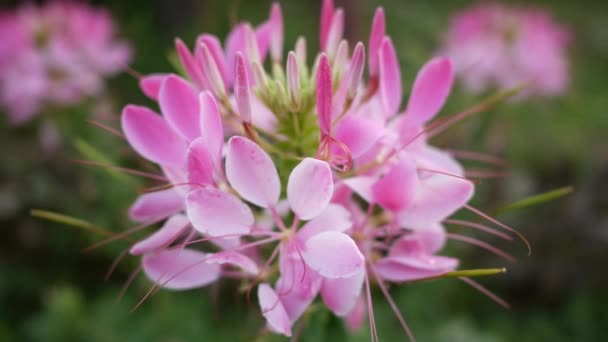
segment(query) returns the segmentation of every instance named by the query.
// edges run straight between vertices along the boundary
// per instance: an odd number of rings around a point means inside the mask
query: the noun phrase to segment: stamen
[[[88,123],[98,127],[112,134],[121,138],[125,138],[124,134],[123,134],[119,131],[118,130],[100,122],[96,121],[92,119],[88,119],[87,121]]]
[[[127,168],[113,165],[105,164],[93,161],[87,160],[71,160],[70,162],[77,164],[93,166],[121,171],[130,174],[140,176],[151,179],[156,180],[164,181],[168,181],[167,178],[159,175],[137,170]]]
[[[370,321],[370,326],[372,342],[377,342],[379,341],[377,333],[377,329],[376,327],[372,300],[369,280],[367,272],[366,271],[365,277],[366,297],[367,301],[366,306],[367,304],[369,323]]]
[[[447,219],[442,222],[447,224],[458,225],[466,227],[474,228],[485,232],[502,238],[506,240],[512,241],[512,237],[504,233],[498,231],[488,226],[477,223],[461,220],[451,219]]]
[[[476,152],[472,151],[462,150],[446,150],[456,158],[468,160],[479,161],[499,166],[506,166],[506,162],[503,160],[494,156]]]
[[[480,240],[466,236],[458,234],[451,233],[447,233],[446,236],[451,239],[456,240],[470,244],[487,250],[513,263],[516,263],[516,258],[500,249]]]
[[[459,277],[459,279],[477,290],[485,295],[489,298],[506,309],[510,309],[511,307],[509,303],[501,298],[497,295],[492,292],[485,287],[470,278],[466,277]]]
[[[110,267],[104,276],[104,281],[107,282],[115,270],[118,265],[124,258],[127,254],[129,249],[125,249],[120,253],[118,255],[113,261]]]
[[[165,218],[161,218],[151,222],[146,222],[131,228],[121,233],[116,234],[107,239],[97,242],[87,247],[82,250],[83,253],[89,252],[97,248],[101,247],[110,243],[124,238],[132,234],[142,230],[151,226],[157,223],[163,219]]]

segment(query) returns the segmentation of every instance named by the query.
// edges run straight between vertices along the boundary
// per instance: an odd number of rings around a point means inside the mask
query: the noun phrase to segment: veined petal
[[[169,124],[186,139],[191,141],[199,137],[201,133],[198,123],[200,114],[198,96],[197,91],[186,81],[175,75],[169,75],[162,83],[159,94],[159,104],[161,111]]]
[[[252,123],[251,99],[251,95],[249,79],[246,62],[243,56],[240,52],[237,52],[236,57],[235,82],[234,87],[234,95],[236,100],[238,111],[242,121],[246,123]]]
[[[210,92],[206,91],[199,94],[200,114],[200,127],[202,134],[202,139],[204,140],[208,150],[211,155],[217,169],[221,166],[222,154],[222,150],[224,143],[224,136],[222,120],[214,97]]]
[[[211,255],[206,261],[209,264],[221,264],[219,265],[229,264],[240,268],[244,271],[252,275],[256,275],[259,273],[259,269],[257,265],[253,260],[246,256],[240,253],[233,251],[222,251]]]
[[[322,133],[329,135],[331,130],[332,104],[332,94],[333,90],[332,85],[332,77],[328,57],[323,53],[320,58],[317,73],[317,87],[316,91],[317,105],[317,111],[319,119],[319,125]]]
[[[306,241],[303,253],[304,260],[310,268],[316,271],[322,276],[326,278],[348,278],[360,272],[364,267],[364,258],[354,241],[347,235],[340,232],[330,231],[328,232],[323,232],[312,237]]]
[[[185,161],[186,151],[187,146],[184,140],[176,134],[161,116],[146,107],[132,105],[128,105],[123,110],[121,119],[122,125],[122,129],[125,134],[127,140],[135,151],[147,159],[156,163],[163,165],[182,166]]]
[[[180,38],[176,38],[175,43],[176,50],[179,58],[184,69],[187,75],[196,83],[199,88],[204,89],[208,87],[207,82],[204,76],[200,67],[196,62],[194,57],[188,48]]]
[[[445,102],[450,92],[453,82],[453,72],[451,63],[448,58],[439,57],[431,60],[424,65],[418,74],[411,93],[406,112],[407,120],[412,120],[421,125],[425,123],[437,114]]]
[[[379,51],[379,89],[383,106],[386,112],[386,116],[389,117],[393,115],[398,111],[402,98],[402,94],[401,73],[399,63],[396,52],[391,39],[385,36]]]
[[[205,44],[211,53],[217,66],[220,73],[225,84],[229,86],[233,83],[228,78],[227,68],[220,40],[216,36],[208,34],[201,34],[197,39],[197,46],[196,53],[198,54],[202,53],[201,48],[202,44]],[[201,56],[194,56],[200,60]]]
[[[138,197],[129,210],[129,217],[133,220],[139,222],[149,222],[158,220],[169,216],[180,211],[184,208],[184,200],[175,189],[168,189],[146,193]]]
[[[161,86],[165,78],[171,74],[155,73],[153,74],[145,75],[139,79],[139,84],[140,88],[145,95],[150,98],[156,101],[158,97]]]
[[[189,193],[186,200],[187,212],[194,228],[202,233],[212,236],[219,236],[237,234],[245,234],[249,232],[254,222],[254,218],[250,208],[235,196],[217,189],[204,188],[200,188]]]
[[[142,261],[144,273],[148,276],[149,279],[167,289],[179,290],[183,290],[202,287],[216,281],[220,275],[220,267],[217,265],[211,265],[206,263],[207,254],[186,248],[187,249],[177,249],[165,250],[155,253],[145,255]]]
[[[284,35],[283,22],[283,17],[280,4],[278,3],[274,3],[271,8],[270,16],[269,21],[271,29],[270,36],[270,51],[272,60],[278,62],[281,60],[282,55]]]
[[[137,255],[146,254],[165,247],[177,239],[186,229],[190,224],[189,220],[183,215],[179,214],[171,217],[167,220],[159,230],[150,235],[146,238],[134,244],[130,250],[130,254]]]
[[[321,12],[320,35],[320,44],[321,50],[325,50],[328,36],[330,29],[331,24],[334,13],[334,7],[333,0],[323,0]]]
[[[274,290],[267,284],[263,283],[258,286],[258,298],[262,312],[262,314],[266,319],[269,326],[273,331],[280,333],[289,337],[291,336],[291,322],[283,306]]]
[[[406,256],[392,257],[390,256],[379,260],[374,266],[376,273],[382,278],[389,281],[398,282],[403,282],[417,280],[440,275],[454,270],[458,265],[458,259],[446,257],[423,254],[407,257]]]
[[[342,317],[347,315],[354,307],[360,295],[365,275],[365,269],[361,268],[358,272],[348,278],[328,279],[324,279],[321,289],[321,295],[324,302],[331,311],[338,316]]]
[[[351,215],[350,212],[340,205],[330,203],[322,213],[304,225],[297,233],[297,238],[300,242],[305,243],[310,238],[324,231],[332,231],[343,232],[352,227]]]
[[[275,166],[270,156],[255,143],[247,138],[236,136],[230,139],[228,143],[228,149],[226,155],[226,176],[232,187],[246,200],[258,206],[266,208],[270,206],[274,206],[278,201],[281,189],[280,179]]]
[[[347,145],[353,158],[357,158],[369,150],[384,133],[384,127],[378,122],[362,116],[348,115],[342,119],[337,126],[334,135],[336,139]]]
[[[374,184],[376,181],[376,177],[366,176],[359,176],[345,179],[342,182],[349,188],[364,199],[367,203],[374,203],[375,199],[374,198],[372,189]]]
[[[397,211],[407,208],[414,199],[418,178],[416,166],[409,158],[401,157],[397,165],[395,165],[379,180],[372,186],[373,197],[376,203],[388,210]]]
[[[287,188],[287,197],[293,212],[297,214],[301,219],[306,220],[313,218],[321,213],[327,206],[332,197],[334,184],[330,167],[326,162],[319,160],[310,158],[306,158],[293,169],[289,177]]]
[[[214,166],[211,154],[209,153],[206,141],[202,138],[198,138],[191,143],[188,150],[187,163],[188,182],[196,186],[213,185],[214,183]]]
[[[385,17],[383,8],[379,7],[376,11],[373,19],[371,31],[369,41],[368,48],[369,56],[368,60],[369,68],[369,73],[370,77],[378,76],[378,53],[382,44],[382,42],[385,36]]]

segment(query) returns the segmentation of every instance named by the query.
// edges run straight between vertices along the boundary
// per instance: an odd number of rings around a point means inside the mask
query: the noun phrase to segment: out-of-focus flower
[[[103,90],[105,77],[115,74],[126,67],[131,57],[131,48],[126,42],[117,40],[115,24],[107,11],[80,3],[69,1],[52,1],[40,7],[29,3],[14,10],[0,13],[0,39],[2,43],[0,50],[0,104],[8,114],[10,122],[14,124],[23,124],[47,107],[60,107],[78,104],[87,98],[99,95]]]
[[[252,288],[258,284],[259,305],[271,331],[290,336],[294,325],[317,297],[352,329],[359,327],[367,314],[375,334],[370,284],[378,284],[411,337],[410,331],[388,293],[386,283],[400,283],[453,275],[459,259],[437,255],[449,238],[476,245],[504,256],[504,252],[479,240],[445,231],[452,214],[465,207],[505,228],[510,229],[467,205],[474,192],[474,183],[451,154],[429,145],[426,138],[448,127],[429,123],[440,111],[453,85],[452,63],[445,57],[431,59],[420,70],[404,110],[400,68],[392,40],[385,33],[384,10],[376,10],[367,51],[368,79],[363,79],[367,52],[359,41],[352,51],[343,36],[344,12],[326,0],[323,4],[320,51],[309,69],[304,38],[299,38],[293,50],[283,59],[283,20],[279,4],[273,5],[268,20],[254,27],[248,23],[239,23],[230,33],[224,44],[214,35],[200,34],[192,51],[178,38],[175,47],[185,75],[158,73],[140,78],[141,91],[157,102],[162,116],[147,107],[129,105],[124,108],[121,123],[125,138],[138,154],[159,166],[161,174],[137,173],[164,182],[161,189],[142,194],[130,208],[130,217],[144,227],[165,221],[160,228],[130,247],[130,254],[142,257],[142,269],[155,286],[178,290],[204,286],[226,277],[242,279]],[[462,225],[478,228],[510,240],[508,236],[475,222],[457,221]],[[271,72],[263,69],[269,51]]]
[[[546,9],[510,6],[497,3],[483,3],[457,13],[453,17],[445,39],[445,44],[441,53],[452,58],[457,72],[464,84],[470,91],[479,92],[496,87],[504,89],[518,86],[525,84],[526,88],[523,95],[558,95],[565,91],[569,82],[567,47],[570,40],[570,33],[567,28],[555,22]]]

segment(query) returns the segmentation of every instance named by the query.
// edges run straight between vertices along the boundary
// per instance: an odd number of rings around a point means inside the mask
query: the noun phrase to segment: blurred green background
[[[510,302],[513,308],[506,310],[458,280],[426,282],[393,288],[392,292],[419,341],[602,341],[608,333],[608,271],[608,139],[608,3],[590,0],[568,1],[525,1],[520,4],[548,7],[558,21],[572,28],[574,40],[570,50],[572,80],[569,92],[563,97],[504,103],[453,128],[435,140],[438,146],[483,151],[503,157],[510,165],[508,178],[482,181],[474,205],[489,211],[529,195],[568,185],[574,186],[575,193],[556,201],[499,216],[525,234],[533,246],[533,255],[527,258],[523,245],[494,242],[518,257],[518,263],[511,265],[485,252],[451,243],[445,253],[462,258],[463,268],[507,266],[509,273],[479,281]],[[118,232],[131,226],[126,217],[126,207],[147,184],[133,177],[117,177],[103,170],[76,165],[69,160],[82,159],[83,141],[103,152],[116,164],[147,167],[133,156],[125,142],[85,122],[88,114],[81,107],[55,114],[64,138],[60,153],[45,157],[36,138],[37,123],[21,128],[8,128],[4,115],[1,120],[0,147],[4,159],[0,172],[0,341],[240,341],[285,339],[258,335],[263,324],[256,302],[249,303],[230,281],[197,291],[159,293],[134,312],[129,312],[151,284],[140,276],[120,301],[116,300],[122,285],[139,260],[125,260],[107,282],[103,278],[114,257],[127,246],[120,242],[84,253],[82,249],[101,238],[93,234],[30,217],[30,208],[42,208],[76,216]],[[210,32],[224,38],[234,18],[258,23],[267,17],[270,1],[136,0],[93,1],[111,10],[120,24],[122,36],[132,41],[137,53],[132,68],[142,73],[171,71],[167,58],[178,35],[191,44],[199,32]],[[347,10],[346,36],[352,41],[367,41],[374,8],[381,4],[386,10],[389,32],[398,49],[406,93],[419,67],[437,50],[452,12],[475,3],[469,1],[335,0]],[[293,45],[298,34],[307,37],[310,54],[316,44],[320,2],[312,1],[282,1],[286,27],[286,49]],[[344,330],[342,322],[326,312],[318,312],[306,324],[301,339],[307,341],[369,341],[368,328],[352,334]],[[139,91],[135,78],[122,74],[108,84],[117,119],[122,105],[129,103],[152,105]],[[405,336],[379,291],[374,297],[379,333],[382,341],[405,340]],[[457,85],[442,114],[450,114],[474,105],[483,98],[468,95]]]

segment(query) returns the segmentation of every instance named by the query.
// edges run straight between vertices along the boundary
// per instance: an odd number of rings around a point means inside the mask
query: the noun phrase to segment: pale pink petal
[[[361,80],[362,79],[365,62],[365,50],[363,44],[360,42],[358,42],[353,52],[353,55],[350,62],[348,77],[346,81],[348,85],[348,94],[349,98],[354,99],[360,86]]]
[[[202,139],[204,140],[208,150],[211,155],[217,169],[221,166],[222,150],[224,143],[224,136],[223,125],[214,96],[209,91],[205,91],[199,94],[200,114],[200,127],[202,134]]]
[[[323,134],[329,135],[331,130],[332,104],[332,91],[333,93],[331,71],[328,59],[326,55],[322,53],[319,63],[317,74],[316,86],[317,110],[320,129]]]
[[[303,252],[304,259],[309,267],[316,271],[322,276],[328,278],[347,278],[352,276],[361,271],[364,267],[364,258],[354,241],[347,235],[340,232],[331,231],[318,234],[307,240]]]
[[[363,154],[374,145],[379,138],[384,134],[384,127],[375,120],[368,119],[362,116],[347,115],[345,118],[340,121],[335,130],[334,137],[341,142],[347,145],[353,158],[356,158]]]
[[[183,290],[202,287],[214,282],[220,277],[220,269],[219,265],[211,265],[204,262],[209,255],[190,249],[172,249],[145,255],[142,261],[144,272],[149,279],[166,289]]]
[[[146,193],[138,197],[137,199],[129,209],[129,217],[133,220],[139,222],[150,222],[162,219],[180,211],[184,208],[184,199],[173,189],[168,189]]]
[[[365,301],[363,298],[363,295],[360,295],[356,302],[354,306],[344,319],[345,320],[345,324],[349,331],[353,332],[357,331],[363,327],[366,322],[367,313],[367,309]]]
[[[199,137],[201,133],[199,125],[199,110],[198,92],[186,81],[179,77],[174,75],[169,75],[163,82],[160,89],[158,102],[162,113],[170,125],[185,138],[191,141]]]
[[[446,58],[439,57],[433,59],[425,64],[419,72],[413,87],[409,100],[406,112],[407,118],[414,121],[419,124],[422,125],[436,115],[443,105],[449,94],[453,83],[453,73],[451,61]]]
[[[252,123],[251,95],[249,79],[246,62],[243,56],[240,52],[237,52],[236,57],[234,92],[234,96],[237,104],[238,112],[243,122],[248,123]]]
[[[278,201],[281,189],[279,175],[273,162],[269,155],[254,142],[244,137],[236,136],[230,139],[228,143],[228,149],[226,155],[226,176],[232,187],[246,200],[258,206],[266,208],[270,206],[274,206]]]
[[[396,165],[392,166],[384,176],[373,185],[372,190],[374,201],[384,208],[391,211],[398,211],[407,208],[412,202],[415,196],[415,191],[418,181],[416,166],[409,158],[402,157]]]
[[[256,27],[254,31],[256,41],[259,53],[260,59],[264,60],[267,54],[269,49],[271,48],[273,29],[272,23],[270,21],[266,21]]]
[[[137,255],[146,254],[165,247],[177,239],[188,227],[190,223],[188,219],[183,215],[179,214],[171,217],[165,222],[161,228],[143,240],[139,241],[131,247],[130,252],[133,255]]]
[[[327,39],[325,43],[325,48],[324,50],[332,60],[337,54],[338,46],[342,40],[343,36],[344,28],[344,11],[339,7],[333,14],[328,33],[327,34]]]
[[[187,75],[196,83],[199,88],[203,89],[208,87],[207,82],[204,76],[200,67],[197,63],[194,57],[187,46],[183,42],[180,38],[176,38],[175,43],[176,50],[179,58],[184,69]]]
[[[287,197],[293,212],[297,214],[301,219],[306,220],[313,218],[321,213],[327,206],[333,194],[333,182],[332,173],[329,164],[323,161],[311,158],[306,158],[293,169],[289,177],[287,188]]]
[[[350,212],[340,205],[330,203],[322,213],[304,225],[297,233],[297,239],[304,244],[307,240],[315,235],[325,231],[334,231],[343,232],[351,228],[352,224],[350,217],[351,216]]]
[[[440,224],[434,223],[425,228],[414,231],[410,236],[419,242],[423,252],[429,254],[434,254],[443,248],[447,239],[445,228]],[[394,243],[391,250],[391,254],[399,251],[399,249],[402,249],[401,245],[408,236],[405,236]]]
[[[433,223],[440,222],[451,215],[469,201],[472,196],[474,191],[474,187],[472,183],[466,180],[446,175],[436,174],[426,179],[417,186],[414,200],[408,208],[398,213],[398,221],[402,227],[413,229],[424,229]]]
[[[229,85],[233,84],[231,80],[229,82],[228,77],[227,68],[220,40],[216,36],[208,34],[201,34],[197,39],[197,47],[195,51],[198,54],[202,53],[201,49],[201,45],[205,44],[211,53],[217,66],[220,73],[225,84]],[[201,56],[195,56],[200,60]]]
[[[440,275],[454,270],[458,265],[458,259],[446,257],[423,254],[412,256],[387,257],[379,260],[374,266],[376,273],[383,279],[395,282],[403,282],[417,280]]]
[[[286,82],[288,99],[292,105],[299,106],[301,97],[300,86],[300,73],[297,60],[295,53],[292,50],[288,55],[286,71]]]
[[[321,289],[321,295],[325,304],[332,312],[338,316],[345,316],[353,309],[360,295],[365,275],[365,269],[361,268],[359,272],[347,278],[329,279],[324,279]]]
[[[217,236],[248,233],[254,223],[254,218],[250,208],[241,201],[235,196],[217,189],[202,188],[193,191],[188,194],[186,201],[187,212],[194,228],[202,233],[212,236]]]
[[[401,73],[399,63],[396,52],[391,39],[385,36],[379,51],[379,89],[383,106],[387,116],[389,117],[395,114],[399,109],[401,103],[402,95]]]
[[[214,185],[214,166],[212,158],[206,145],[206,141],[202,138],[198,138],[191,143],[188,150],[187,163],[188,182],[194,186]]]
[[[364,176],[359,176],[357,177],[351,177],[343,180],[342,182],[368,203],[374,203],[374,198],[372,188],[376,181],[376,177]]]
[[[164,80],[170,74],[157,73],[151,74],[143,76],[139,80],[139,84],[140,88],[145,95],[150,98],[154,100],[158,100],[159,93],[161,85]]]
[[[284,36],[283,21],[283,17],[280,4],[278,3],[274,3],[271,8],[270,16],[269,21],[271,27],[270,38],[270,49],[271,57],[273,61],[280,61],[282,56],[283,44]]]
[[[371,31],[369,41],[368,47],[369,57],[368,61],[369,69],[369,73],[370,77],[378,76],[378,52],[382,44],[385,34],[385,17],[383,8],[379,7],[376,11],[373,19]]]
[[[222,251],[211,255],[206,261],[209,264],[221,264],[219,265],[229,264],[240,268],[244,271],[252,275],[256,275],[259,273],[259,269],[257,265],[253,260],[246,256],[240,253],[233,251]]]
[[[251,97],[252,113],[252,118],[253,124],[257,127],[261,128],[269,132],[275,132],[277,124],[277,118],[273,112],[269,109],[255,96]]]
[[[182,166],[185,161],[187,145],[184,140],[175,133],[163,118],[151,110],[145,107],[132,105],[128,105],[123,110],[121,119],[122,125],[122,129],[125,134],[127,140],[136,152],[149,160],[162,165]]]
[[[234,80],[234,73],[236,61],[236,53],[239,51],[246,52],[246,42],[245,44],[246,37],[245,28],[245,24],[237,24],[228,35],[226,39],[226,56],[228,79],[230,80]]]
[[[222,75],[213,55],[207,46],[204,42],[199,46],[200,50],[198,61],[203,74],[208,83],[209,88],[215,96],[216,95],[219,99],[226,95],[226,91],[224,81]]]
[[[263,283],[258,286],[258,298],[262,312],[262,314],[266,319],[268,324],[273,331],[287,336],[291,336],[291,322],[283,306],[274,290],[267,284]]]

